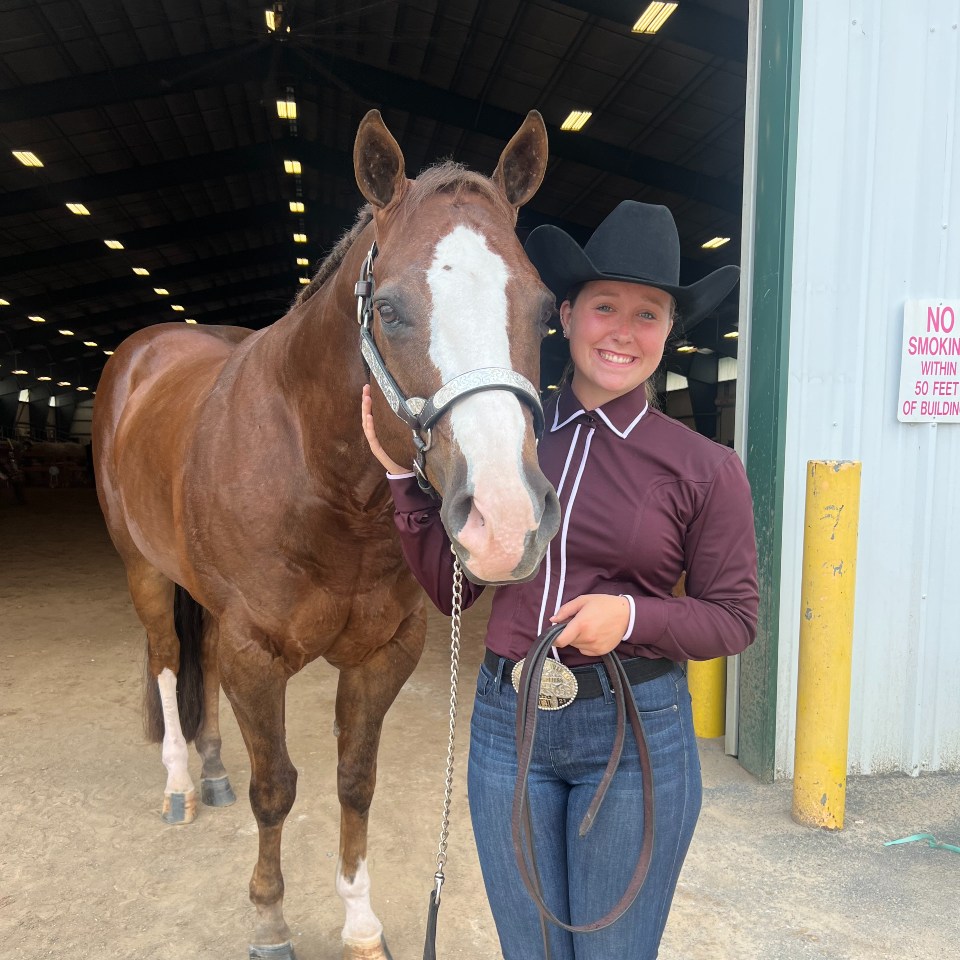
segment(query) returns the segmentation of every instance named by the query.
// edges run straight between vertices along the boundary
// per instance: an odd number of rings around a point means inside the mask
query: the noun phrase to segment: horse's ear
[[[355,140],[353,157],[356,180],[362,195],[374,206],[382,209],[399,197],[406,183],[403,154],[398,144],[385,125],[378,110],[370,110],[360,123]]]
[[[539,111],[531,110],[520,128],[504,149],[493,176],[494,181],[499,184],[511,205],[518,208],[530,200],[539,187],[545,174],[548,156],[548,144],[546,127]]]

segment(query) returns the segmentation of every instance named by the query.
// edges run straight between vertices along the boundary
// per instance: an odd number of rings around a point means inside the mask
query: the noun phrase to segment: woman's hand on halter
[[[573,599],[562,605],[550,619],[551,623],[569,622],[555,642],[556,647],[573,646],[585,655],[600,657],[612,651],[622,640],[630,621],[630,604],[624,597],[601,594],[586,594]]]
[[[374,425],[372,410],[372,399],[369,385],[363,385],[361,413],[363,432],[373,454],[389,474],[405,474],[411,472],[411,468],[399,465],[388,455],[379,442]]]

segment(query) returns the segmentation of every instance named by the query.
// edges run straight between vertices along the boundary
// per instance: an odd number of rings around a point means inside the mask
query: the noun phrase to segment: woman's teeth
[[[633,358],[631,357],[599,350],[598,351],[599,356],[606,361],[625,365],[632,362]]]

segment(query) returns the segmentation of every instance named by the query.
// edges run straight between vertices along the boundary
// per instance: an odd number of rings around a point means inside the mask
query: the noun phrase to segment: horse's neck
[[[332,475],[331,465],[336,464],[335,475],[340,482],[359,483],[372,476],[382,481],[383,472],[373,459],[362,433],[360,414],[361,391],[366,377],[361,357],[353,286],[365,253],[358,240],[348,253],[338,269],[324,285],[287,318],[279,346],[282,352],[280,387],[293,414],[296,418],[307,464],[312,473]]]

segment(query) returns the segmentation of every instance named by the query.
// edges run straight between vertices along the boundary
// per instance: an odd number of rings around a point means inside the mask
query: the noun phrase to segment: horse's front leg
[[[287,753],[284,722],[285,695],[288,676],[282,661],[270,655],[249,630],[230,625],[225,618],[220,625],[220,678],[235,713],[251,762],[250,802],[259,829],[259,853],[249,887],[250,898],[257,910],[258,919],[249,950],[251,959],[295,960],[290,933],[282,913],[284,885],[281,867],[281,840],[283,824],[295,800],[297,772]]]
[[[381,923],[372,909],[370,897],[371,884],[366,862],[367,848],[368,813],[375,787],[377,753],[384,716],[419,660],[425,638],[425,614],[421,608],[403,623],[392,640],[359,667],[341,670],[336,705],[338,736],[338,794],[341,806],[340,852],[335,886],[345,906],[345,922],[342,933],[345,960],[389,960]]]
[[[201,651],[203,678],[203,718],[196,736],[196,747],[202,761],[201,780],[201,800],[206,805],[215,807],[231,805],[236,799],[227,774],[221,760],[221,737],[219,725],[219,699],[220,689],[219,666],[219,626],[213,615],[205,610],[203,622],[203,635]]]

